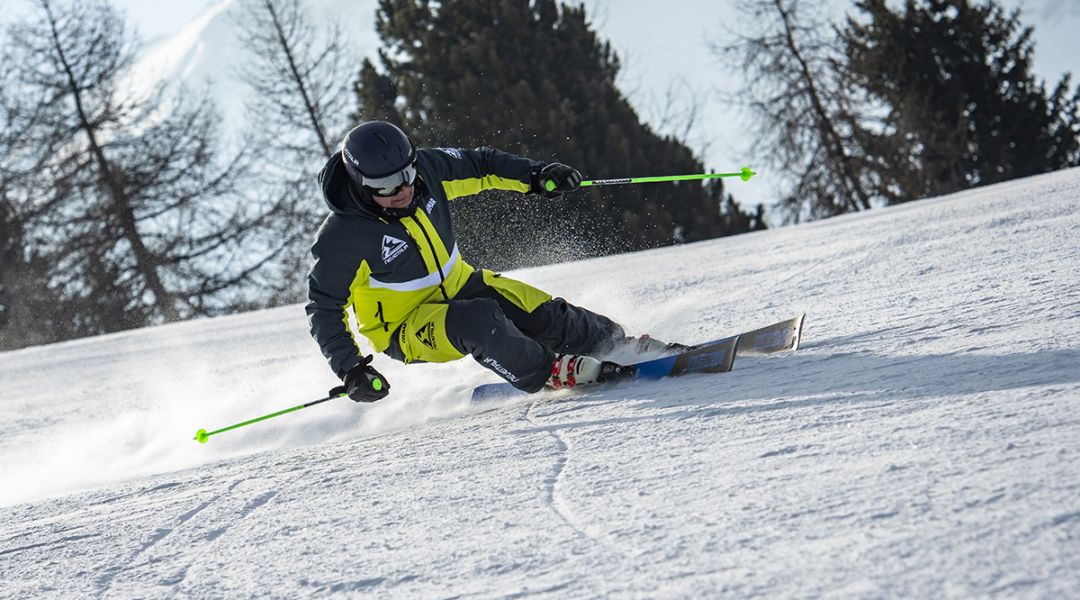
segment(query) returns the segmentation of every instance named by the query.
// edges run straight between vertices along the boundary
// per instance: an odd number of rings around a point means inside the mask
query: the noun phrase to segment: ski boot
[[[601,361],[590,356],[566,354],[556,354],[553,361],[551,375],[546,384],[548,387],[556,389],[573,388],[577,386],[610,382],[629,376],[633,372],[622,365],[608,361]]]

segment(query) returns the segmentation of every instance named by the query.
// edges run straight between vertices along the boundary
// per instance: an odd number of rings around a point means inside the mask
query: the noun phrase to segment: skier
[[[351,307],[360,331],[376,350],[404,363],[453,361],[467,354],[521,390],[534,393],[546,386],[560,388],[601,381],[617,365],[596,359],[624,344],[633,344],[641,353],[668,350],[670,346],[647,336],[627,338],[622,327],[610,319],[492,271],[474,269],[458,254],[448,201],[494,189],[555,196],[578,189],[582,174],[559,162],[545,164],[492,149],[415,148],[408,135],[390,123],[371,120],[352,129],[342,141],[341,150],[330,158],[318,176],[330,213],[318,231],[312,249],[314,263],[309,275],[307,311],[313,336],[352,400],[370,402],[386,397],[390,387],[385,378],[371,366],[372,355],[363,355],[350,334],[346,310]]]

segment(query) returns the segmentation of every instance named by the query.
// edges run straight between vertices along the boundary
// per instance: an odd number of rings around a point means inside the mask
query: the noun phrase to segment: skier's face
[[[403,185],[398,192],[398,193],[392,196],[380,196],[374,195],[373,199],[375,203],[384,208],[400,209],[408,207],[411,203],[413,199],[415,191],[414,185]]]

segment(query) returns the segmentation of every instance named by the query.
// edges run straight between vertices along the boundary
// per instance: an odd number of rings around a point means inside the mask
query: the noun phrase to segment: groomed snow
[[[469,405],[470,387],[497,379],[471,362],[405,367],[380,357],[375,361],[394,386],[390,398],[369,407],[338,400],[196,443],[192,434],[318,398],[335,382],[310,338],[301,306],[161,327],[0,354],[0,550],[0,595],[7,597],[294,597],[336,592],[404,597],[510,596],[783,597],[793,596],[1060,597],[1076,594],[1080,577],[1080,170],[1075,169],[883,210],[738,237],[523,271],[512,274],[660,338],[687,341],[713,338],[807,312],[804,346],[795,354],[739,359],[733,372],[609,389],[569,399],[548,394],[486,406]]]

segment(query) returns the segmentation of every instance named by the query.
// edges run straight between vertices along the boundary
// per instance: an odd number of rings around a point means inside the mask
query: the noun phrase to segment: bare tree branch
[[[134,38],[126,33],[123,22],[104,0],[32,0],[33,11],[28,20],[12,25],[3,52],[4,114],[13,116],[0,135],[0,143],[14,131],[19,141],[7,152],[0,152],[0,183],[17,176],[12,203],[24,217],[26,247],[49,257],[48,285],[59,295],[55,304],[64,308],[66,336],[100,332],[228,310],[235,297],[248,295],[243,305],[250,306],[255,276],[267,259],[261,249],[281,250],[256,238],[264,230],[266,206],[246,202],[235,191],[248,162],[244,155],[222,158],[216,136],[217,116],[207,90],[192,104],[185,90],[169,90],[162,84],[144,93],[131,93],[123,83],[133,59]],[[226,291],[222,281],[238,287]]]
[[[779,204],[787,220],[794,221],[871,208],[873,197],[867,190],[865,179],[870,176],[862,164],[857,145],[852,142],[852,129],[857,121],[837,58],[840,52],[834,29],[829,24],[806,15],[800,0],[739,0],[737,10],[758,26],[758,30],[732,32],[736,42],[712,47],[721,60],[744,73],[745,84],[736,97],[726,97],[727,102],[750,112],[755,118],[755,152],[759,161],[790,177],[790,187]]]

